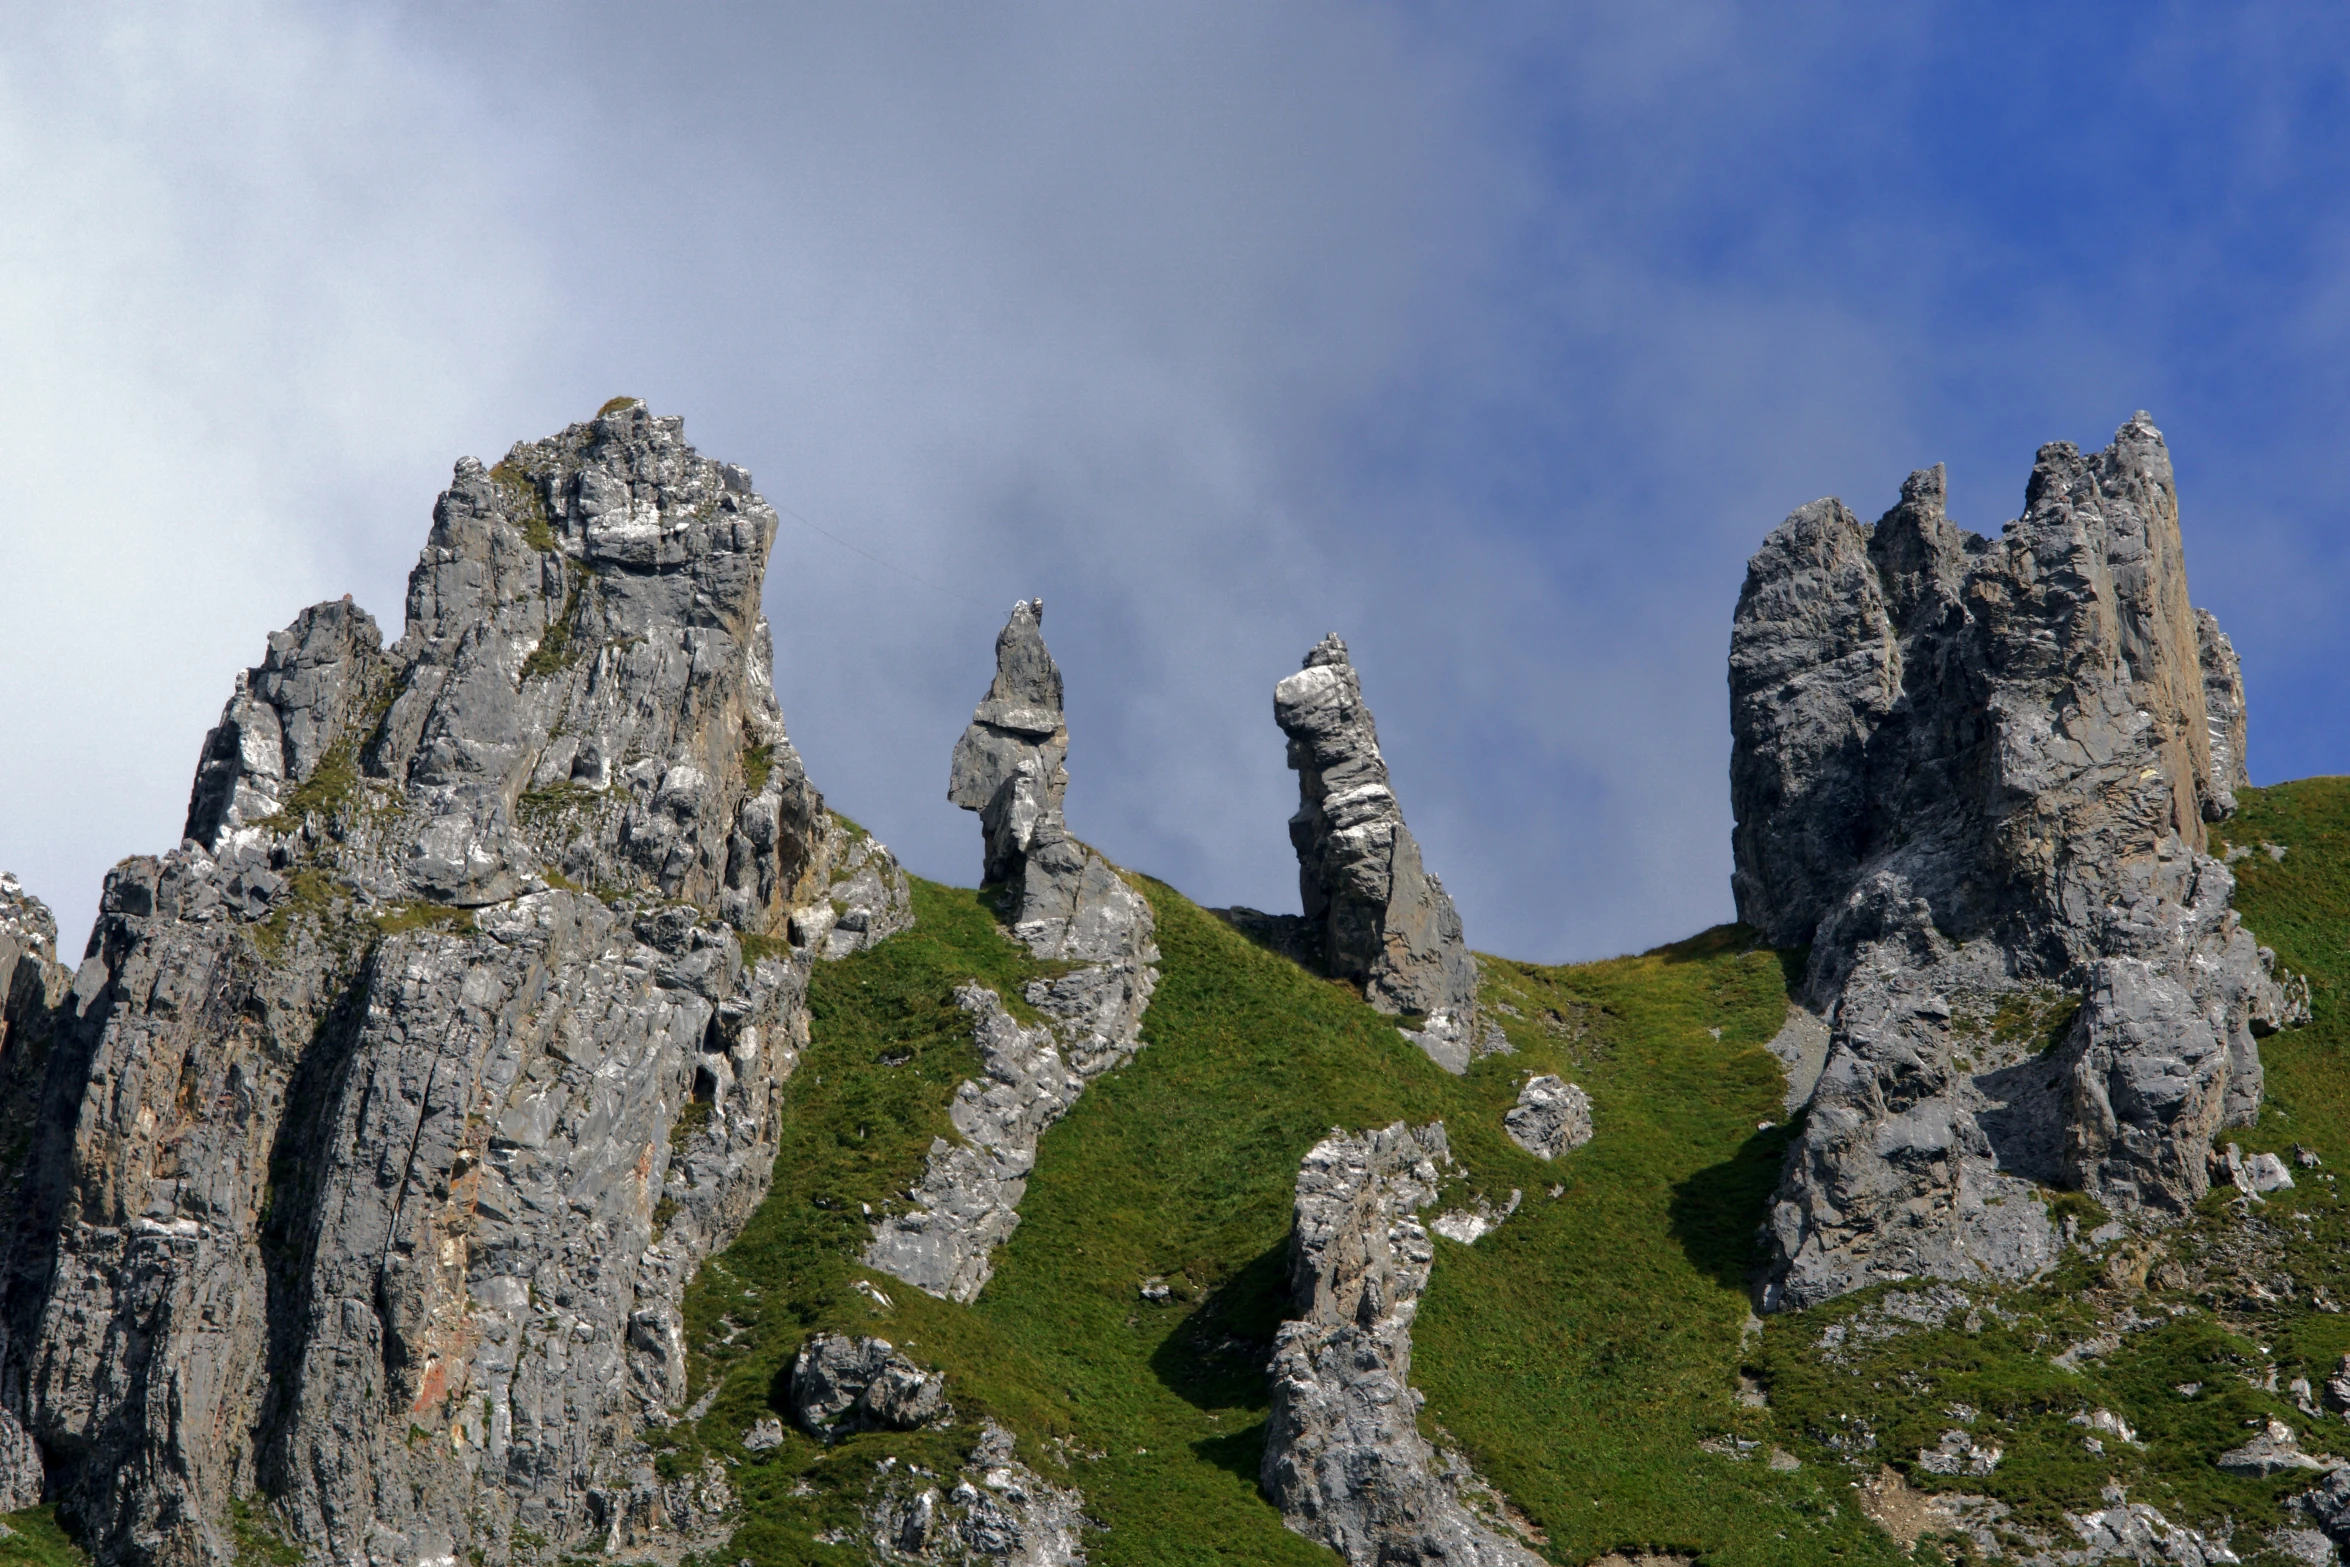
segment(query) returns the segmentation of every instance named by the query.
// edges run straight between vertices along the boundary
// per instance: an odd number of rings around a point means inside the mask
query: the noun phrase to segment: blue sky
[[[2245,655],[2257,780],[2347,770],[2343,442],[2350,335],[2348,23],[2321,7],[1065,5],[949,7],[308,6],[252,0],[191,13],[13,7],[0,81],[0,416],[16,434],[0,483],[0,861],[53,903],[76,943],[108,863],[174,842],[198,745],[240,669],[303,603],[351,591],[396,633],[403,581],[452,460],[548,433],[624,390],[686,417],[689,435],[858,554],[787,518],[769,580],[784,710],[818,785],[933,877],[976,875],[977,828],[943,801],[945,764],[1010,601],[1039,591],[1072,697],[1072,821],[1112,854],[1208,900],[1295,907],[1273,684],[1326,629],[1353,644],[1408,814],[1482,948],[1549,959],[1636,949],[1729,917],[1725,642],[1745,558],[1781,516],[1824,493],[1875,516],[1911,468],[1946,461],[1958,520],[1988,531],[2013,514],[2040,442],[2102,443],[2135,408],[2151,410],[2176,454],[2192,585]]]

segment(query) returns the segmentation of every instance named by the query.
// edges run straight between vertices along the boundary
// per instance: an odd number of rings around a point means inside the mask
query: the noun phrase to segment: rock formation
[[[1155,983],[1158,957],[1149,905],[1104,857],[1067,833],[1061,810],[1067,784],[1061,676],[1040,635],[1041,601],[1017,603],[996,645],[997,669],[990,689],[952,755],[949,800],[982,815],[985,880],[1006,889],[1012,932],[1038,958],[1084,965],[1026,987],[1025,999],[1045,1020],[1023,1028],[992,990],[973,984],[958,989],[957,1001],[970,1016],[989,1081],[961,1084],[949,1115],[960,1141],[935,1140],[907,1209],[878,1219],[864,1262],[934,1295],[963,1302],[974,1299],[992,1274],[992,1250],[1012,1233],[1043,1131],[1065,1113],[1089,1080],[1126,1062],[1140,1046],[1140,1021]]]
[[[670,419],[624,399],[550,440],[518,446],[493,469],[461,461],[409,583],[406,631],[391,648],[349,600],[305,610],[242,678],[203,750],[180,848],[117,866],[73,988],[30,1025],[50,1033],[0,1252],[0,1404],[39,1440],[52,1496],[102,1562],[228,1563],[232,1509],[312,1561],[508,1559],[525,1533],[559,1549],[640,1546],[690,1536],[730,1503],[722,1470],[663,1484],[641,1437],[683,1405],[682,1290],[700,1260],[731,1237],[768,1187],[780,1089],[805,1038],[809,966],[905,925],[909,891],[886,851],[828,815],[783,730],[759,596],[777,521],[742,470],[702,459]],[[17,1077],[20,983],[11,992],[8,1115],[22,1112]]]
[[[71,972],[56,962],[56,925],[48,907],[27,893],[14,876],[0,872],[0,1149],[26,1149],[35,1137],[41,1111],[44,1069],[52,1044],[57,1010],[72,979]],[[11,1341],[25,1326],[11,1316],[0,1315],[0,1513],[34,1506],[43,1498],[44,1470],[38,1447],[26,1425],[22,1383],[26,1346]],[[0,1154],[0,1212],[21,1214],[30,1200],[23,1159]]]
[[[2224,636],[2189,606],[2171,469],[2160,433],[2140,414],[2094,456],[2060,443],[2040,449],[2020,517],[1995,540],[1963,533],[1945,519],[1941,469],[1912,474],[1897,506],[1870,528],[1832,499],[1792,514],[1754,556],[1736,614],[1731,653],[1735,893],[1741,918],[1778,946],[1811,946],[1806,999],[1834,1028],[1830,1048],[1771,1212],[1767,1306],[1803,1305],[1882,1278],[2022,1278],[2053,1261],[2058,1243],[2036,1187],[2079,1187],[2120,1213],[2179,1213],[2204,1192],[2211,1133],[2256,1114],[2262,1081],[2254,1031],[2286,1022],[2292,1007],[2230,908],[2232,877],[2207,851],[2206,823],[2230,811],[2243,753],[2242,689]]]
[[[1411,1033],[1433,1059],[1455,1074],[1466,1071],[1475,1037],[1476,969],[1456,910],[1435,874],[1427,870],[1390,787],[1373,720],[1343,642],[1332,633],[1306,655],[1301,671],[1279,682],[1275,695],[1275,718],[1288,738],[1287,764],[1299,774],[1301,803],[1288,828],[1299,859],[1303,944],[1330,974],[1359,983],[1374,1008],[1423,1020]]]
[[[927,1472],[894,1470],[865,1512],[868,1542],[878,1562],[967,1566],[974,1563],[1001,1563],[1005,1567],[1081,1567],[1087,1559],[1081,1537],[1087,1522],[1080,1493],[1052,1483],[1015,1458],[1015,1440],[1010,1432],[991,1420],[983,1423],[980,1439],[952,1485],[942,1488]]]
[[[1041,636],[1042,599],[1017,603],[996,642],[996,675],[952,755],[948,796],[950,802],[980,814],[984,832],[984,881],[1007,887],[1015,901],[1011,916],[1014,934],[1042,958],[1090,962],[1112,961],[1129,954],[1137,921],[1148,923],[1147,909],[1107,860],[1068,834],[1061,809],[1068,784],[1062,677]]]
[[[1589,1096],[1577,1085],[1568,1083],[1552,1073],[1529,1077],[1504,1119],[1505,1131],[1514,1143],[1546,1161],[1589,1142],[1593,1134],[1592,1114]]]
[[[795,1357],[790,1374],[788,1395],[794,1420],[811,1435],[827,1442],[865,1430],[912,1430],[947,1415],[943,1377],[924,1371],[886,1340],[821,1333],[810,1338]]]
[[[2197,610],[2195,618],[2209,742],[2212,756],[2212,798],[2206,815],[2211,821],[2223,820],[2235,810],[2234,791],[2250,787],[2245,752],[2247,733],[2246,710],[2240,663],[2232,644],[2209,611]]]
[[[1363,1136],[1332,1135],[1308,1152],[1298,1174],[1290,1261],[1295,1318],[1279,1329],[1271,1362],[1272,1398],[1260,1483],[1292,1529],[1333,1549],[1354,1567],[1538,1567],[1542,1559],[1479,1519],[1438,1465],[1416,1422],[1421,1398],[1410,1387],[1410,1329],[1433,1262],[1433,1245],[1416,1213],[1436,1202],[1452,1161],[1442,1123],[1415,1130],[1401,1122]]]

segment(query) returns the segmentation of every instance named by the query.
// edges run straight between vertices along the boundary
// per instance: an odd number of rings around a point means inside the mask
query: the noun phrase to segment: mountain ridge
[[[926,883],[822,801],[782,726],[759,590],[776,525],[745,474],[685,446],[680,423],[618,398],[588,423],[454,472],[391,646],[348,600],[306,609],[237,685],[199,761],[182,848],[118,866],[82,969],[66,971],[40,905],[0,880],[0,1143],[15,1214],[0,1261],[0,1561],[84,1548],[102,1562],[970,1562],[1852,1560],[2329,1560],[2350,1519],[2324,1452],[2328,1355],[2350,1356],[2326,1159],[2350,1160],[2350,1087],[2331,1067],[2350,883],[2350,792],[2249,786],[2242,681],[2224,632],[2188,607],[2166,451],[2142,414],[2100,455],[2047,446],[2004,543],[1951,530],[1932,469],[1871,529],[1833,501],[1800,509],[1758,553],[1732,642],[1739,925],[1603,964],[1542,966],[1476,953],[1395,801],[1359,678],[1333,635],[1275,693],[1293,768],[1302,916],[1202,909],[1067,834],[1066,721],[1038,600],[1015,606],[949,776],[949,799],[980,815],[982,889]],[[2239,887],[2277,915],[2276,957],[2230,907]],[[1826,1037],[1815,1084],[1789,1078],[1807,1028]]]

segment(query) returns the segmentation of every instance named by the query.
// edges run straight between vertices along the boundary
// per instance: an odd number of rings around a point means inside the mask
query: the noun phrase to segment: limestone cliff
[[[760,591],[777,521],[742,471],[697,455],[678,422],[619,399],[591,422],[456,471],[409,584],[406,631],[392,647],[349,600],[305,610],[244,676],[203,749],[180,848],[117,866],[71,993],[19,1007],[50,970],[10,990],[6,1113],[30,1125],[0,1262],[0,1472],[15,1420],[38,1441],[51,1495],[103,1563],[232,1561],[232,1515],[316,1561],[416,1563],[681,1540],[728,1506],[722,1472],[661,1483],[640,1437],[684,1403],[680,1294],[698,1262],[737,1230],[768,1184],[777,1096],[805,1038],[808,967],[902,928],[911,904],[888,852],[828,814],[783,730]],[[18,1069],[26,1029],[49,1036],[37,1072]]]
[[[1735,890],[1740,917],[1779,946],[1811,946],[1807,999],[1834,1027],[1827,1059],[1771,1212],[1770,1305],[1802,1305],[1872,1281],[1921,1274],[1957,1279],[2025,1277],[2053,1261],[2058,1242],[2036,1189],[2078,1187],[2125,1215],[2179,1213],[2206,1190],[2211,1133],[2256,1115],[2262,1082],[2255,1032],[2287,1021],[2293,1006],[2230,908],[2232,877],[2207,851],[2206,823],[2226,816],[2243,777],[2243,693],[2232,650],[2211,619],[2190,609],[2171,466],[2161,435],[2141,413],[2096,455],[2057,443],[2040,450],[2020,516],[1995,540],[1962,532],[1944,517],[1941,469],[1912,474],[1896,507],[1870,527],[1833,499],[1792,514],[1755,555],[1736,613],[1731,652]]]

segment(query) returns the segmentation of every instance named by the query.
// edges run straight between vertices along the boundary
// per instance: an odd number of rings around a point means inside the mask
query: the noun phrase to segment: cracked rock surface
[[[1589,1142],[1593,1134],[1590,1098],[1578,1085],[1568,1083],[1554,1074],[1543,1074],[1530,1077],[1522,1086],[1516,1101],[1504,1118],[1505,1131],[1513,1142],[1546,1161]]]
[[[1962,532],[1944,517],[1941,469],[1912,474],[1897,505],[1872,527],[1831,499],[1793,513],[1753,557],[1734,623],[1731,659],[1735,889],[1740,917],[1777,946],[1811,946],[1805,1000],[1833,1032],[1771,1212],[1766,1307],[1802,1306],[1890,1277],[2024,1279],[2053,1262],[2059,1245],[2035,1186],[2078,1187],[2114,1211],[2161,1221],[2203,1196],[2212,1133],[2255,1116],[2262,1086],[2256,1032],[2295,1021],[2299,1005],[2230,908],[2234,879],[2209,850],[2206,823],[2226,816],[2243,776],[2243,691],[2226,638],[2189,604],[2170,461],[2160,433],[2140,414],[2099,454],[2056,443],[2040,449],[2020,517],[1993,540]]]
[[[997,642],[995,679],[951,757],[949,799],[982,816],[985,878],[1009,891],[1011,933],[1039,958],[1080,964],[1061,975],[1029,983],[1023,998],[1043,1019],[1023,1027],[993,990],[972,983],[956,990],[957,1003],[971,1017],[987,1080],[961,1083],[949,1113],[958,1140],[935,1139],[906,1209],[877,1219],[863,1261],[935,1296],[964,1303],[976,1298],[992,1274],[992,1251],[1014,1231],[1040,1139],[1094,1078],[1123,1064],[1141,1047],[1140,1024],[1158,975],[1150,907],[1103,856],[1067,834],[1061,811],[1067,783],[1061,676],[1040,635],[1042,600],[1017,604]]]
[[[1409,1034],[1447,1071],[1465,1073],[1473,1052],[1477,974],[1457,911],[1437,876],[1427,869],[1393,793],[1372,718],[1344,642],[1332,633],[1306,655],[1302,669],[1276,686],[1275,717],[1288,739],[1287,764],[1298,773],[1301,803],[1288,828],[1299,859],[1303,944],[1329,973],[1362,985],[1367,1000],[1382,1012],[1415,1014],[1426,1020]]]
[[[491,467],[460,461],[409,583],[406,630],[391,646],[349,600],[306,609],[243,676],[202,750],[181,847],[113,870],[86,958],[66,990],[39,956],[32,986],[0,897],[0,963],[17,948],[0,1115],[28,1129],[0,1254],[0,1483],[15,1421],[39,1442],[51,1495],[103,1562],[229,1563],[231,1504],[308,1560],[386,1564],[508,1557],[523,1532],[563,1549],[670,1550],[721,1527],[734,1502],[722,1468],[663,1482],[642,1436],[676,1418],[686,1383],[680,1297],[698,1262],[733,1236],[768,1187],[780,1091],[805,1040],[809,967],[904,927],[911,898],[887,852],[830,817],[783,730],[760,594],[776,519],[742,471],[696,454],[678,422],[626,400]],[[38,1072],[16,1070],[25,1031],[50,1039]]]
[[[1471,1511],[1458,1465],[1440,1465],[1418,1428],[1419,1397],[1410,1387],[1410,1330],[1433,1262],[1433,1245],[1418,1212],[1437,1203],[1452,1160],[1442,1123],[1415,1129],[1402,1122],[1359,1136],[1335,1134],[1308,1151],[1297,1178],[1290,1262],[1294,1317],[1278,1330],[1271,1365],[1272,1397],[1260,1483],[1295,1532],[1329,1546],[1354,1567],[1396,1567],[1441,1562],[1450,1567],[1538,1567],[1541,1558]]]
[[[1081,1567],[1087,1558],[1081,1533],[1088,1524],[1079,1492],[1050,1482],[1016,1458],[1013,1435],[990,1419],[961,1471],[947,1478],[921,1472],[892,1473],[866,1511],[867,1541],[879,1561],[887,1563],[987,1564],[991,1567]]]
[[[925,1372],[885,1339],[823,1333],[810,1338],[795,1358],[790,1371],[789,1396],[793,1418],[806,1432],[824,1441],[866,1430],[913,1430],[948,1414],[942,1376]]]

